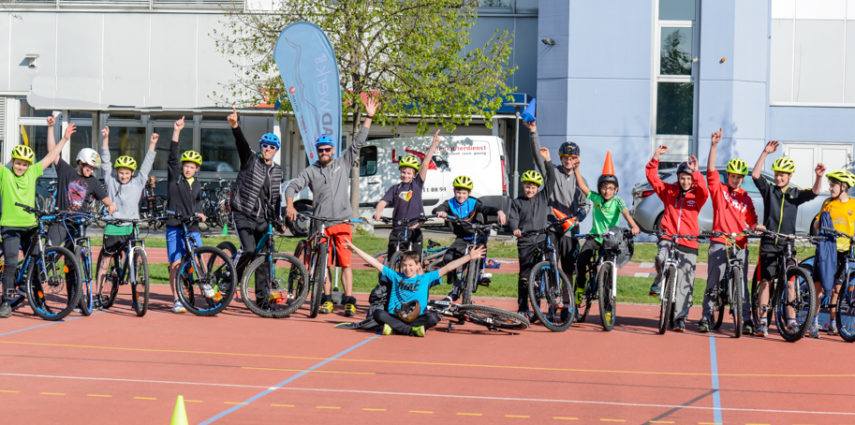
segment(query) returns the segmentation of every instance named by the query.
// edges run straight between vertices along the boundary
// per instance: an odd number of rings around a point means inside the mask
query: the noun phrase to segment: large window
[[[152,132],[159,134],[159,139],[156,148],[156,155],[153,170],[158,171],[166,172],[170,150],[172,145],[173,125],[174,122],[162,121],[156,121],[153,125]],[[179,155],[187,150],[194,149],[193,137],[194,129],[192,119],[185,119],[185,127],[181,132],[179,138]],[[150,141],[146,139],[145,143],[146,149]]]
[[[231,128],[226,124],[219,124],[214,126],[204,123],[200,130],[201,152],[204,160],[202,168],[202,171],[218,172],[235,172],[239,171],[240,165],[240,161]]]

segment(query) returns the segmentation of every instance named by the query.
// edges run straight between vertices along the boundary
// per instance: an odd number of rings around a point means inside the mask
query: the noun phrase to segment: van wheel
[[[657,218],[655,219],[653,227],[653,232],[656,233],[661,232],[661,222],[663,218],[664,214],[664,212],[659,214]]]
[[[809,228],[809,235],[812,236],[818,236],[818,229],[815,228],[817,221],[815,217],[811,222]]]
[[[298,215],[296,220],[292,221],[286,218],[286,225],[293,236],[300,237],[304,237],[308,236],[310,228],[310,220],[306,217]],[[295,209],[299,212],[311,211],[311,205],[304,203],[295,203]]]

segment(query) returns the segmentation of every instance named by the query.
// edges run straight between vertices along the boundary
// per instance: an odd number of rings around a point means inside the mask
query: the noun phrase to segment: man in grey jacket
[[[305,187],[309,187],[313,195],[313,212],[315,216],[336,220],[346,220],[354,216],[350,205],[349,180],[351,168],[361,148],[367,139],[373,116],[381,105],[374,97],[362,98],[367,117],[349,149],[338,158],[334,160],[335,144],[329,135],[321,135],[316,142],[318,160],[302,171],[285,189],[287,219],[296,220],[296,211],[293,200],[294,196]],[[336,265],[342,268],[342,281],[344,288],[344,297],[342,301],[345,307],[345,316],[353,316],[356,311],[356,299],[352,296],[353,276],[351,266],[351,253],[344,241],[352,241],[351,223],[345,221],[341,223],[326,227],[325,233],[333,242],[336,253]],[[331,273],[327,273],[327,279],[324,285],[324,295],[320,313],[332,313],[334,306],[329,296],[331,291],[329,277]],[[333,266],[331,256],[328,265]],[[317,224],[313,223],[313,232]]]

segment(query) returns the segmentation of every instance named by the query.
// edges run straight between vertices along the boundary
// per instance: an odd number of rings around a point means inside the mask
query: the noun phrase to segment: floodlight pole
[[[525,101],[519,102],[508,103],[507,105],[515,107],[515,132],[514,155],[513,190],[513,198],[517,197],[519,193],[519,179],[520,177],[518,164],[519,156],[519,127],[520,113],[519,111],[521,107],[525,107],[529,104]]]

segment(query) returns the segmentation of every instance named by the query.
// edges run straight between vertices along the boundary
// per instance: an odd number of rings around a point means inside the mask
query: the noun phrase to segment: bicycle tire
[[[472,297],[473,289],[477,284],[476,280],[478,273],[478,260],[470,260],[467,267],[466,277],[463,282],[462,293],[461,300],[462,304],[472,304]]]
[[[130,282],[130,272],[126,273],[126,278],[128,278],[131,289],[131,300],[132,308],[140,318],[146,314],[150,296],[150,288],[149,273],[147,259],[147,255],[145,251],[141,249],[135,249],[130,267],[134,268],[135,281]]]
[[[396,271],[396,272],[400,272],[400,264],[403,253],[402,251],[396,251],[392,256],[390,260],[386,266]]]
[[[721,279],[721,280],[716,288],[712,298],[713,304],[712,315],[713,313],[713,320],[711,324],[711,330],[718,330],[724,322],[725,311],[727,306],[726,291],[722,289],[728,284],[728,277]]]
[[[98,256],[97,265],[97,270],[101,270],[102,261],[110,261],[106,274],[103,280],[98,279],[98,289],[96,292],[100,302],[101,308],[107,309],[113,306],[117,297],[119,284],[121,267],[120,268],[121,261],[120,254],[112,255],[106,255],[102,249]]]
[[[742,271],[739,267],[735,267],[732,269],[733,275],[731,281],[731,300],[730,298],[731,313],[734,323],[734,338],[740,338],[742,334],[744,322],[743,319],[743,292]]]
[[[816,296],[813,281],[809,273],[801,267],[789,267],[786,271],[786,284],[779,284],[776,293],[776,299],[775,318],[779,333],[787,342],[794,342],[804,337],[816,313]],[[787,308],[792,305],[795,310],[795,318],[798,324],[798,329],[792,330],[786,325],[787,319]],[[795,285],[794,298],[789,300],[788,289],[790,283]]]
[[[82,275],[78,259],[70,250],[61,246],[45,247],[44,254],[37,257],[29,266],[27,285],[27,296],[29,303],[35,314],[45,320],[54,321],[62,320],[79,304],[82,293],[81,289]],[[44,270],[48,275],[43,276],[41,266],[42,257],[45,259]],[[61,293],[63,285],[65,289],[65,297]],[[63,276],[58,275],[59,270],[63,272]],[[49,292],[45,291],[46,282]],[[67,281],[69,277],[73,278],[71,282]],[[55,303],[48,304],[53,299]],[[62,259],[57,260],[61,255]]]
[[[322,244],[319,248],[316,260],[311,274],[312,294],[310,305],[310,309],[309,318],[315,318],[319,313],[323,291],[323,287],[325,283],[327,264],[328,247],[326,244]]]
[[[671,321],[673,303],[671,299],[672,288],[675,283],[676,277],[676,269],[673,265],[669,265],[663,273],[665,284],[661,289],[660,317],[659,318],[658,330],[659,334],[664,334]]]
[[[564,272],[550,261],[541,261],[534,266],[530,274],[528,282],[528,289],[529,301],[537,318],[545,327],[554,332],[562,332],[569,328],[573,323],[575,316],[573,309],[575,307],[568,289],[572,281],[566,276]],[[541,302],[545,299],[548,313],[544,313],[541,307]],[[555,271],[557,271],[561,282],[555,282]],[[559,320],[555,320],[557,311]],[[544,294],[540,293],[542,286]],[[560,308],[553,307],[560,304]],[[554,299],[560,296],[560,300]]]
[[[213,316],[226,308],[232,299],[237,285],[233,261],[221,250],[212,246],[195,247],[196,265],[205,266],[206,270],[199,271],[192,268],[192,264],[189,260],[189,253],[183,258],[176,281],[176,287],[183,289],[176,291],[179,299],[187,311],[199,316]],[[198,286],[200,281],[209,281],[214,290],[219,292],[222,297],[219,301],[204,296]],[[218,257],[220,262],[214,263]],[[188,276],[193,278],[187,281]],[[203,256],[210,255],[207,259]]]
[[[89,282],[81,281],[81,287],[82,293],[78,307],[80,308],[82,316],[91,316],[93,309],[93,296],[91,276]],[[85,272],[85,260],[82,249],[79,245],[74,249],[74,253],[80,263],[82,274],[85,280],[86,273]],[[90,275],[91,273],[91,266],[90,268]]]
[[[469,322],[484,326],[491,330],[496,329],[525,330],[530,326],[529,320],[520,314],[489,306],[469,304],[461,304],[457,307],[459,313],[463,314]]]
[[[243,275],[241,283],[241,294],[244,304],[254,313],[262,317],[271,318],[280,318],[288,316],[301,307],[308,294],[309,284],[308,273],[300,260],[290,254],[282,253],[272,253],[274,269],[278,273],[287,274],[287,282],[276,276],[268,280],[264,295],[268,296],[275,291],[280,294],[284,288],[283,300],[288,300],[284,303],[270,303],[270,299],[264,300],[258,300],[257,291],[253,277],[258,269],[269,266],[266,261],[266,255],[261,255],[254,259],[247,267]],[[289,267],[284,268],[286,262]]]
[[[840,337],[847,342],[855,342],[855,273],[851,273],[847,282],[842,287],[839,293],[836,305],[837,309],[835,320]]]
[[[611,331],[614,327],[616,319],[616,300],[612,295],[612,276],[614,265],[610,262],[604,262],[600,268],[598,275],[598,290],[599,312],[602,326],[605,331]]]

